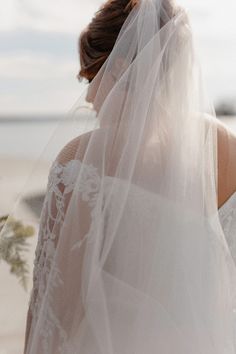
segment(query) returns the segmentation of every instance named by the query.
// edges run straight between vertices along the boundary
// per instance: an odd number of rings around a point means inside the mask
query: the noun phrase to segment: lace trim
[[[236,205],[236,191],[223,205],[219,210],[220,217],[224,219],[229,213],[232,209],[235,209]]]
[[[38,241],[35,252],[33,279],[33,287],[30,298],[29,306],[32,316],[31,332],[33,335],[36,328],[39,315],[47,319],[43,326],[40,334],[43,341],[43,349],[45,353],[49,353],[49,342],[53,331],[57,329],[60,339],[61,345],[57,352],[62,353],[66,342],[67,335],[52,309],[53,298],[52,291],[59,285],[63,285],[59,269],[53,264],[56,247],[56,241],[58,237],[56,231],[60,229],[64,219],[66,210],[65,199],[74,189],[82,163],[78,160],[70,160],[67,164],[63,165],[56,161],[52,164],[49,174],[46,194],[41,214],[38,237]],[[96,168],[91,165],[83,165],[80,178],[79,179],[80,183],[76,187],[81,196],[82,200],[88,203],[92,210],[91,215],[93,221],[100,182],[100,178]],[[73,248],[81,247],[82,242],[92,234],[92,222],[91,229],[81,242],[75,244]],[[40,312],[42,301],[46,301],[43,307],[43,313]],[[46,287],[50,281],[50,288]],[[53,211],[53,202],[56,204]],[[63,192],[60,190],[63,185]],[[52,227],[54,231],[51,231]]]
[[[219,211],[219,215],[222,227],[224,231],[226,238],[228,244],[233,258],[236,265],[236,193],[234,193],[228,201],[223,205]]]

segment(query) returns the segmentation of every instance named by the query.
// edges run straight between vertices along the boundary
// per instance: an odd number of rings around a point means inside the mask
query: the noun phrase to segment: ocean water
[[[17,117],[15,118],[0,118],[0,156],[7,156],[20,159],[25,158],[30,160],[34,160],[39,158],[50,162],[65,144],[75,137],[90,130],[94,125],[94,121],[89,121],[85,119],[80,119],[80,121],[65,119],[55,119],[50,117],[42,118],[33,118],[22,119]]]
[[[45,160],[51,160],[58,151],[69,141],[74,137],[79,135],[89,130],[93,124],[92,122],[87,124],[85,119],[79,122],[73,122],[66,120],[50,118],[33,118],[31,119],[19,119],[21,118],[0,119],[0,155],[19,158],[33,159],[34,160],[40,157]],[[222,120],[236,132],[236,117],[234,118],[223,118]]]
[[[0,123],[0,155],[6,155],[12,157],[17,157],[34,158],[38,156],[42,153],[42,150],[50,138],[57,127],[58,121],[54,120],[46,120],[42,121],[33,119],[28,121],[22,120],[17,121],[17,119],[13,120],[9,119],[9,121],[5,120]]]

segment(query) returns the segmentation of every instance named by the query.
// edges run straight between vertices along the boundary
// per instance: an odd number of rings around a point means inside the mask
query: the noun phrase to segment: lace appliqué
[[[80,184],[76,186],[76,191],[78,190],[83,201],[86,201],[91,208],[91,221],[95,213],[94,206],[95,208],[100,182],[100,177],[95,167],[91,165],[84,165],[81,170],[82,163],[78,160],[71,160],[65,166],[55,161],[51,167],[48,179],[47,191],[41,213],[37,246],[35,252],[33,279],[33,290],[32,288],[29,304],[29,308],[32,314],[31,334],[34,334],[39,316],[44,318],[44,323],[40,334],[43,341],[43,348],[45,353],[49,353],[49,340],[55,330],[59,333],[61,346],[58,349],[58,353],[62,353],[65,347],[67,336],[51,306],[53,299],[52,291],[59,285],[63,285],[59,270],[54,261],[57,239],[58,235],[56,234],[63,222],[65,215],[66,208],[65,203],[65,199],[73,190],[78,179]],[[91,227],[88,233],[81,241],[74,245],[73,249],[81,246],[82,242],[92,234],[92,221]],[[51,287],[46,287],[49,281]],[[42,300],[44,304],[41,311]]]

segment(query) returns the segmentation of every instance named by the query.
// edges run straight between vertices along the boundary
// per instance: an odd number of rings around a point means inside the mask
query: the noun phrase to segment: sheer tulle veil
[[[79,168],[71,190],[61,190],[60,198],[66,193],[64,208],[58,207],[62,199],[55,198],[53,221],[49,227],[56,242],[39,243],[35,252],[48,254],[43,259],[47,277],[40,282],[40,274],[34,275],[39,287],[38,294],[31,293],[33,320],[26,354],[62,353],[102,354],[236,354],[236,329],[235,325],[236,299],[235,267],[219,221],[217,205],[217,131],[214,113],[206,97],[194,48],[192,33],[186,12],[169,0],[140,0],[131,12],[122,28],[112,51],[105,63],[71,111],[70,120],[58,129],[44,154],[53,149],[62,132],[66,139],[75,135],[82,123],[84,128],[74,158]],[[12,215],[20,216],[21,198]],[[64,178],[70,180],[75,171],[72,167]],[[33,176],[21,196],[25,195]],[[50,172],[55,168],[56,158]]]

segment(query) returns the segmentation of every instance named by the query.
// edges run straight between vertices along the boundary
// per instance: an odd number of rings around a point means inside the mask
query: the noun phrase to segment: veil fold
[[[218,217],[217,194],[217,126],[214,112],[206,97],[194,48],[191,28],[185,11],[168,0],[141,0],[128,17],[107,60],[71,111],[70,120],[56,133],[48,149],[55,147],[62,134],[65,140],[79,135],[79,139],[73,141],[73,157],[65,161],[66,151],[70,150],[71,143],[53,159],[48,180],[47,191],[40,219],[39,237],[35,255],[34,284],[31,294],[29,313],[31,322],[25,354],[43,354],[56,353],[67,354],[236,354],[236,329],[235,325],[236,301],[236,280],[235,265]],[[20,213],[24,191],[13,213],[16,218]]]

